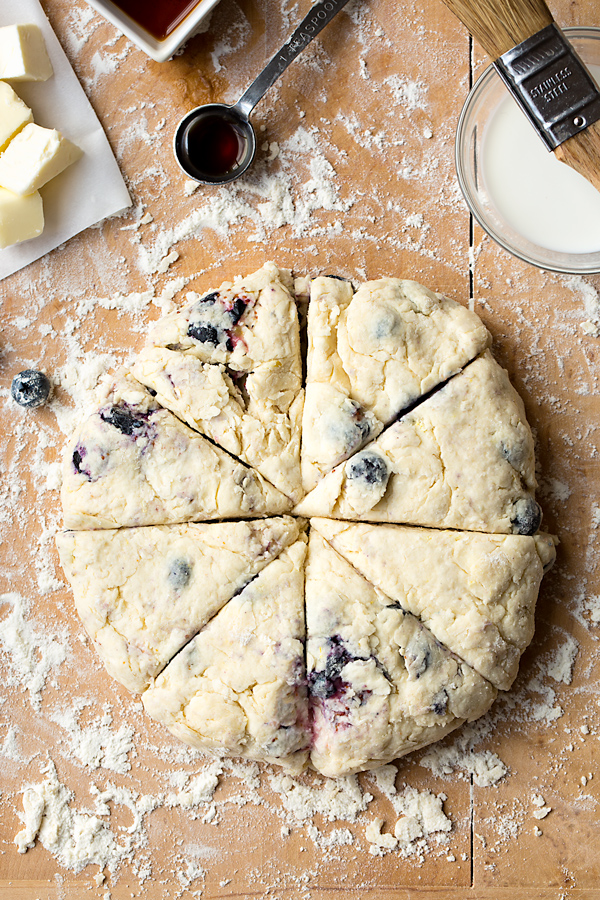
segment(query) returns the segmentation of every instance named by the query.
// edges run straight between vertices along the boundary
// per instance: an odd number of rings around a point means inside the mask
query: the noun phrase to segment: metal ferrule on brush
[[[549,150],[553,150],[569,138],[575,135],[600,118],[600,92],[587,69],[558,26],[551,24],[502,55],[494,63],[499,74],[531,122]]]

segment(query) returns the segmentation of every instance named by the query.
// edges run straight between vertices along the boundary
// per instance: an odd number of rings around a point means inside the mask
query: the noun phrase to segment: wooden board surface
[[[499,249],[472,224],[456,183],[453,160],[454,129],[471,81],[483,62],[464,31],[440,2],[355,2],[328,27],[254,112],[261,154],[245,185],[217,191],[202,187],[192,193],[171,154],[171,139],[177,119],[197,102],[235,101],[308,7],[269,0],[221,0],[206,30],[172,61],[156,65],[80,1],[45,0],[44,7],[109,136],[134,198],[133,210],[83,234],[1,284],[0,422],[2,511],[0,518],[1,590],[14,593],[0,607],[2,654],[0,757],[0,897],[7,900],[101,898],[255,897],[444,900],[600,898],[600,774],[596,773],[600,712],[598,645],[600,615],[598,562],[600,462],[598,434],[600,357],[599,278],[571,278],[535,270]],[[473,306],[493,332],[494,351],[520,391],[536,434],[545,527],[561,536],[558,563],[541,588],[536,634],[514,687],[475,728],[445,739],[449,774],[424,751],[400,763],[396,788],[440,793],[452,828],[402,852],[371,856],[364,829],[378,816],[391,832],[399,814],[371,777],[358,779],[356,820],[326,821],[334,805],[321,781],[306,776],[316,810],[300,823],[286,812],[286,787],[272,772],[237,766],[221,774],[213,801],[185,806],[180,775],[206,771],[206,765],[145,717],[138,702],[106,676],[82,635],[52,547],[60,521],[56,466],[75,403],[83,403],[98,375],[141,346],[148,321],[191,288],[209,289],[227,276],[254,270],[267,258],[301,273],[333,272],[358,280],[389,274],[413,278]],[[123,851],[116,873],[97,884],[98,865],[88,865],[78,874],[40,843],[21,856],[14,847],[24,786],[44,782],[50,760],[56,768],[59,800],[88,824],[97,811],[97,792],[108,792],[101,819]],[[51,407],[26,415],[7,398],[13,374],[29,366],[45,368],[58,383]],[[559,1],[551,7],[560,24],[600,24],[595,3]],[[494,753],[507,773],[493,786],[479,786],[481,767],[495,764]],[[537,821],[532,796],[540,795],[552,812]],[[113,748],[126,745],[125,759]]]

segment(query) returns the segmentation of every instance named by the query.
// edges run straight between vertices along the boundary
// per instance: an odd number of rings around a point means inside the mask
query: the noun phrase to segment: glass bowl
[[[591,195],[590,213],[593,217],[595,244],[596,222],[598,235],[597,248],[575,253],[572,249],[551,249],[552,240],[538,242],[536,227],[530,228],[529,217],[542,216],[537,224],[549,225],[548,212],[540,213],[545,208],[543,198],[536,195],[532,179],[523,181],[523,197],[531,191],[524,216],[515,216],[506,199],[494,184],[489,162],[490,156],[485,157],[486,137],[490,141],[491,124],[503,104],[515,104],[493,66],[489,66],[477,81],[468,96],[460,116],[456,134],[455,157],[458,181],[468,206],[483,229],[503,248],[525,262],[552,271],[575,274],[600,272],[600,194],[597,195],[597,214],[593,205],[596,201],[595,191],[575,172],[567,171],[566,176],[573,181],[574,191],[581,190]],[[563,30],[586,64],[600,67],[600,27],[570,27]],[[527,132],[522,138],[538,142],[542,155],[548,153],[541,141],[520,111],[513,112],[504,106],[502,111],[521,116]],[[576,217],[582,208],[578,201],[571,213]],[[549,163],[561,167],[563,163],[550,158]],[[511,178],[511,190],[519,182],[511,176],[505,176]],[[554,190],[548,190],[549,197],[553,200]],[[491,174],[486,178],[486,163]],[[518,157],[515,168],[519,168]],[[574,223],[580,225],[583,220]]]

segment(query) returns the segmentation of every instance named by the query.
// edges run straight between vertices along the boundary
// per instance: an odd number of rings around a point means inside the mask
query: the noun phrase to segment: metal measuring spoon
[[[188,113],[179,123],[174,138],[174,152],[179,165],[188,177],[204,184],[226,184],[239,178],[248,168],[253,161],[256,149],[256,136],[248,116],[266,92],[289,65],[349,0],[319,0],[313,7],[281,49],[271,60],[238,101],[232,106],[216,103],[199,106]]]

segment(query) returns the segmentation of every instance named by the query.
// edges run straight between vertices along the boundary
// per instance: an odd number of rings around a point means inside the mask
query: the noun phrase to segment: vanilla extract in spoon
[[[200,181],[207,175],[214,178],[225,177],[238,168],[244,156],[247,146],[246,137],[235,121],[228,120],[224,115],[209,111],[207,115],[194,118],[185,132],[182,141],[181,151],[189,166],[188,173]]]
[[[215,103],[198,107],[190,111],[179,123],[174,138],[174,150],[177,161],[187,176],[203,184],[226,184],[242,176],[253,161],[256,149],[256,137],[248,116],[269,88],[308,44],[346,4],[349,0],[320,0],[311,10],[281,49],[271,60],[238,101],[232,106]]]

